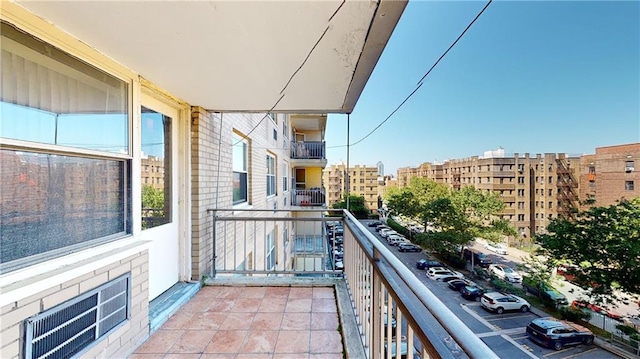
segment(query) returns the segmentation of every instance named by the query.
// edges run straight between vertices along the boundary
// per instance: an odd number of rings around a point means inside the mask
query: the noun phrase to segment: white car
[[[522,275],[510,267],[498,264],[491,264],[488,268],[489,272],[495,275],[499,278],[505,280],[509,282],[518,283],[522,282]]]
[[[481,299],[481,306],[498,314],[501,314],[505,311],[515,311],[528,312],[531,306],[525,299],[514,295],[495,292],[484,293]]]
[[[500,244],[492,243],[488,242],[484,244],[484,248],[494,252],[501,255],[505,255],[507,254],[507,250]]]
[[[431,279],[438,281],[448,278],[455,278],[462,279],[465,277],[461,272],[453,271],[443,267],[430,267],[427,272],[427,276]]]

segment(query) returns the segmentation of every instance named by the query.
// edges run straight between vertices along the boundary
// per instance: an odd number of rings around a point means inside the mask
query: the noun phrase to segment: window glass
[[[266,243],[265,242],[266,248],[266,252],[267,254],[265,260],[266,266],[265,270],[269,270],[274,268],[276,264],[275,239],[275,235],[273,230],[267,234]]]
[[[2,22],[0,43],[2,47],[1,71],[0,132],[4,138],[116,153],[129,154],[128,128],[128,87],[126,83],[71,56],[54,47],[24,33]]]
[[[289,180],[289,166],[288,162],[284,162],[283,169],[283,192],[288,192],[289,188],[288,184]]]
[[[267,181],[267,196],[272,196],[276,194],[276,168],[275,161],[276,161],[274,156],[268,154],[266,157],[267,171],[266,179]]]
[[[142,107],[141,114],[142,157],[141,162],[143,170],[141,174],[142,182],[142,230],[147,229],[171,222],[172,196],[171,190],[172,186],[171,129],[172,123],[171,118],[148,108]]]
[[[0,153],[1,174],[0,189],[2,194],[0,202],[0,225],[1,229],[0,258],[3,265],[9,262],[47,252],[66,248],[68,253],[79,244],[124,234],[129,231],[127,218],[125,210],[128,202],[127,180],[128,162],[123,160],[88,158],[2,149]]]
[[[237,134],[234,134],[232,142],[233,150],[232,149],[233,163],[233,203],[236,204],[246,202],[248,201],[248,141]]]
[[[131,159],[130,138],[129,87],[127,83],[1,21],[0,36],[1,57],[0,66],[0,137],[11,140],[0,151],[0,271],[12,270],[121,237],[131,232],[131,182],[130,177]]]

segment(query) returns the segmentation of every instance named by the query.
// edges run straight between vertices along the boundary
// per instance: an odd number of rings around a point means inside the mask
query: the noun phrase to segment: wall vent
[[[68,358],[75,356],[103,336],[130,317],[130,289],[131,285],[130,272],[120,277],[62,304],[25,320],[25,358],[45,358],[49,359]]]

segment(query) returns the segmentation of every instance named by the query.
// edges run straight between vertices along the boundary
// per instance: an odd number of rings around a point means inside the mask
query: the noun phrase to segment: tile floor
[[[250,287],[206,286],[182,307],[130,356],[131,359],[181,358],[194,359],[232,358],[239,359],[343,359],[342,337],[338,331],[339,323],[334,289],[330,287]]]

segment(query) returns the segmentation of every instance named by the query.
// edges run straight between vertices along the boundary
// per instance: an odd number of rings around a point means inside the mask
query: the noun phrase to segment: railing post
[[[206,211],[211,214],[212,214],[213,219],[212,224],[212,263],[211,274],[212,278],[216,278],[216,260],[217,256],[216,247],[216,237],[217,219],[217,215],[216,210],[215,210],[210,209]]]

